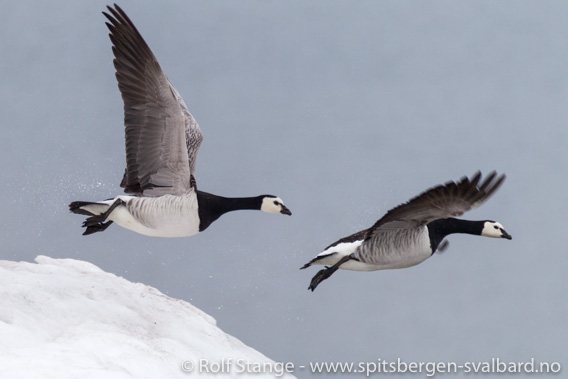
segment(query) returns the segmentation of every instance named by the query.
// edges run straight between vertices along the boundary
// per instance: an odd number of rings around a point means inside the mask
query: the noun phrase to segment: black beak
[[[501,229],[502,234],[501,238],[506,238],[504,239],[512,240],[512,236],[507,233],[504,229]]]
[[[283,204],[281,205],[282,209],[280,212],[282,214],[291,216],[292,214],[290,210],[284,205]]]

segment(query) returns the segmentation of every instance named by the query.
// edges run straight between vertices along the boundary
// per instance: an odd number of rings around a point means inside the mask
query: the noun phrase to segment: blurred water
[[[154,239],[113,227],[98,235],[81,237],[80,218],[66,212],[71,200],[96,200],[116,195],[124,167],[122,105],[115,81],[110,44],[101,12],[106,4],[99,0],[87,2],[11,2],[0,16],[0,99],[2,106],[0,208],[2,259],[31,261],[37,254],[86,260],[126,278],[152,285],[172,296],[188,300],[216,318],[220,327],[277,361],[293,361],[297,366],[312,361],[371,361],[400,358],[409,361],[473,361],[494,358],[517,361],[534,359],[567,363],[566,246],[567,183],[566,150],[568,31],[567,4],[556,1],[446,1],[274,2],[242,1],[164,3],[123,1],[121,5],[137,25],[206,134],[199,157],[197,179],[201,189],[222,195],[241,196],[271,193],[281,196],[293,212],[292,218],[250,212],[228,213],[201,235],[182,239]],[[412,269],[369,273],[338,272],[311,294],[306,289],[315,270],[297,270],[330,242],[374,223],[385,211],[432,186],[479,170],[505,172],[508,177],[503,187],[483,206],[466,215],[473,219],[498,219],[513,236],[512,242],[452,235],[449,250]]]

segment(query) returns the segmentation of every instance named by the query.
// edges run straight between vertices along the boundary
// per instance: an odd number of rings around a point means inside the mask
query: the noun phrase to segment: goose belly
[[[362,264],[369,266],[369,270],[393,269],[410,267],[419,264],[432,255],[429,236],[426,226],[412,229],[387,230],[381,233],[377,233],[369,240],[358,248],[355,255]]]
[[[115,209],[108,218],[124,228],[125,228],[144,235],[162,237],[179,237],[190,236],[198,233],[200,221],[198,214],[198,210],[197,199],[194,193],[182,196],[166,195],[154,198],[144,197],[139,197],[119,196],[126,204]]]
[[[366,263],[356,260],[351,259],[347,261],[340,266],[341,269],[357,271],[374,271],[383,269],[383,267],[376,265]],[[338,253],[332,253],[314,263],[328,266],[332,266],[338,262],[344,256]]]

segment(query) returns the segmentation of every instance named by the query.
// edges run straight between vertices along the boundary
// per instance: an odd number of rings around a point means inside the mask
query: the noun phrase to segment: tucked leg
[[[112,221],[105,222],[114,209],[119,206],[126,204],[122,199],[117,199],[106,211],[98,215],[92,216],[86,219],[82,226],[87,228],[83,234],[83,235],[87,235],[106,230],[112,223]]]
[[[114,222],[112,221],[108,221],[108,222],[93,224],[95,225],[87,226],[86,229],[82,235],[89,235],[97,232],[101,232],[105,230]]]
[[[354,258],[350,255],[343,257],[336,263],[334,265],[321,270],[312,278],[310,285],[308,288],[309,290],[314,291],[319,284],[319,283],[328,278],[344,263]]]

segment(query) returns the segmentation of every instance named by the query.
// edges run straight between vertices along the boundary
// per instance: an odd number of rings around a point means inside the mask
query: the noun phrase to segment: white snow
[[[134,283],[106,272],[87,262],[38,256],[35,260],[37,264],[25,262],[0,261],[0,378],[23,378],[30,379],[103,378],[107,379],[138,378],[252,377],[256,378],[279,377],[283,370],[282,364],[276,363],[218,328],[214,319],[189,303],[166,296],[154,288],[138,283]],[[193,368],[191,372],[184,371],[182,367]],[[246,370],[264,371],[256,374]],[[218,373],[207,373],[207,368]]]

